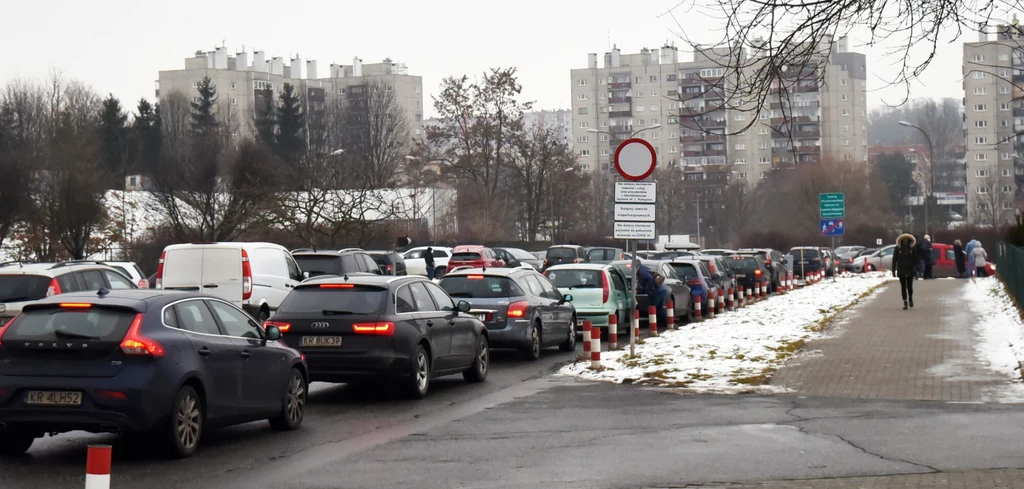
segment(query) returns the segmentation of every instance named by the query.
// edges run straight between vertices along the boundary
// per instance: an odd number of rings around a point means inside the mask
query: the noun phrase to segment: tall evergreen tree
[[[200,99],[191,101],[191,128],[194,133],[204,135],[209,135],[217,128],[218,124],[215,115],[215,107],[217,100],[216,88],[209,77],[204,77],[197,88]]]
[[[159,156],[161,141],[159,116],[156,107],[143,98],[139,102],[137,108],[137,115],[134,120],[133,129],[140,146],[139,160],[140,168],[151,170]]]
[[[129,164],[127,160],[128,156],[129,132],[127,125],[128,114],[123,111],[119,100],[111,94],[101,104],[99,122],[103,148],[103,160],[102,167],[112,178],[112,183],[119,188],[122,184]]]
[[[257,132],[257,138],[267,147],[276,149],[276,130],[277,128],[275,103],[272,90],[268,89],[256,91],[256,97],[262,101],[262,105],[256,108],[255,113],[255,125]]]
[[[297,161],[306,149],[305,128],[305,121],[300,96],[294,90],[293,85],[285,83],[279,98],[279,103],[276,110],[277,134],[275,148],[278,156],[286,162],[293,163]]]

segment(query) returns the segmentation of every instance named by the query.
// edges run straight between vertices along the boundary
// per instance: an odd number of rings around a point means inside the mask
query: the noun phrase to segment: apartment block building
[[[559,109],[555,110],[541,110],[531,111],[524,113],[523,118],[524,126],[528,129],[539,127],[556,131],[569,148],[573,148],[573,117],[571,111],[567,109]]]
[[[967,197],[967,218],[970,224],[997,225],[1011,221],[1022,206],[1018,197],[1018,179],[1024,179],[1024,167],[1019,151],[1014,147],[1021,144],[1021,138],[1015,134],[1024,130],[1024,91],[1020,88],[1024,79],[1024,37],[1016,22],[1012,25],[998,25],[994,31],[981,25],[977,42],[964,43],[963,56],[964,122],[965,126]]]
[[[423,93],[421,76],[410,75],[406,65],[386,59],[379,63],[365,64],[356,56],[351,65],[329,64],[329,72],[321,74],[316,60],[304,60],[297,55],[286,64],[282,57],[268,58],[262,50],[253,52],[243,51],[230,56],[224,46],[211,51],[197,51],[194,56],[185,59],[184,69],[159,71],[155,95],[160,100],[176,90],[194,99],[198,96],[196,89],[204,77],[209,77],[217,88],[218,100],[221,107],[230,107],[242,130],[253,131],[255,116],[278,98],[285,84],[291,84],[297,93],[304,96],[308,110],[317,110],[337,101],[365,98],[369,89],[376,83],[396,91],[396,99],[407,115],[411,136],[422,136]]]

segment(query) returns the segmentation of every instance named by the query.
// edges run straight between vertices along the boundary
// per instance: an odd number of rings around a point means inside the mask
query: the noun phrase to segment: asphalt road
[[[459,375],[434,379],[428,398],[418,401],[404,400],[386,389],[360,389],[345,385],[313,383],[304,425],[295,432],[281,433],[272,431],[264,421],[206,433],[199,454],[187,460],[164,460],[143,440],[128,441],[114,436],[70,433],[37,440],[26,458],[0,461],[0,486],[4,489],[25,489],[81,487],[84,480],[86,449],[89,443],[109,443],[115,445],[111,486],[117,488],[171,489],[199,483],[207,487],[219,487],[243,474],[249,474],[297,460],[312,460],[323,452],[339,453],[339,446],[344,446],[353,453],[399,437],[411,430],[428,429],[479,411],[491,405],[533,392],[531,388],[524,388],[524,381],[544,376],[575,356],[553,349],[546,349],[538,362],[523,361],[515,351],[498,350],[492,351],[492,366],[486,383],[469,385]],[[222,481],[211,486],[210,480]]]

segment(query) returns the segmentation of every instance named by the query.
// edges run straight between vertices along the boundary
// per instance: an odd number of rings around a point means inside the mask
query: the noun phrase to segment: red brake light
[[[159,260],[158,265],[157,271],[155,277],[155,287],[158,289],[162,289],[162,278],[164,270],[164,266],[166,254],[166,251],[163,251]]]
[[[56,278],[51,279],[51,280],[47,290],[46,295],[48,297],[61,294],[62,292],[59,284]]]
[[[525,317],[527,309],[530,304],[526,301],[518,301],[510,304],[508,308],[508,317],[513,318],[520,318]]]
[[[350,289],[354,288],[354,284],[344,283],[342,284],[320,284],[319,288],[326,289]]]
[[[607,303],[609,299],[610,293],[610,287],[607,274],[603,272],[601,273],[602,281],[602,286],[603,298],[602,302]]]
[[[772,260],[770,259],[766,259],[765,261],[766,265],[770,265],[772,264]]]
[[[392,336],[394,333],[395,324],[391,322],[376,322],[374,323],[356,323],[352,325],[353,332],[360,334],[366,334],[382,336]]]
[[[762,275],[762,271],[759,269],[758,269],[754,271],[754,273],[757,277],[758,276]]]
[[[241,250],[242,272],[242,299],[247,300],[251,298],[253,290],[253,277],[248,255],[244,248]]]
[[[286,322],[272,321],[269,320],[264,322],[264,328],[268,327],[273,326],[277,327],[282,334],[287,332],[290,330],[291,324]]]
[[[124,392],[111,390],[97,390],[96,393],[101,397],[109,399],[126,400],[127,396]]]
[[[77,309],[84,309],[91,308],[93,304],[87,303],[61,303],[58,305],[62,308]]]
[[[484,279],[484,276],[482,275],[468,275],[466,278],[470,280],[480,280]]]
[[[3,335],[8,328],[17,318],[17,316],[9,320],[1,327],[0,328],[0,340],[2,340]],[[0,344],[2,344],[2,341],[0,341]]]
[[[143,314],[139,312],[135,317],[121,343],[120,347],[126,355],[149,355],[155,357],[160,357],[164,356],[165,352],[164,348],[157,342],[140,334],[139,330],[143,319]]]

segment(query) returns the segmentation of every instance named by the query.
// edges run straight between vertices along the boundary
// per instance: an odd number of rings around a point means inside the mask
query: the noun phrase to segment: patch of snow
[[[994,277],[972,279],[964,288],[963,300],[974,314],[974,329],[978,336],[978,340],[974,346],[979,360],[992,370],[1006,377],[1009,387],[991,395],[999,402],[1024,402],[1024,386],[1019,368],[1020,361],[1024,360],[1024,327],[1017,309],[1008,295],[1002,282]]]
[[[620,351],[601,353],[603,371],[590,370],[590,361],[577,362],[563,367],[558,374],[586,379],[620,383],[627,382],[666,386],[680,386],[698,392],[732,393],[753,391],[766,393],[783,392],[784,388],[773,386],[750,386],[743,382],[744,378],[757,377],[780,366],[791,356],[790,345],[801,340],[806,341],[825,336],[814,329],[821,321],[832,316],[862,295],[892,278],[884,273],[876,272],[826,281],[782,295],[697,323],[688,324],[676,330],[663,332],[659,337],[646,339],[643,344],[636,347],[636,357],[629,359],[628,336]]]

